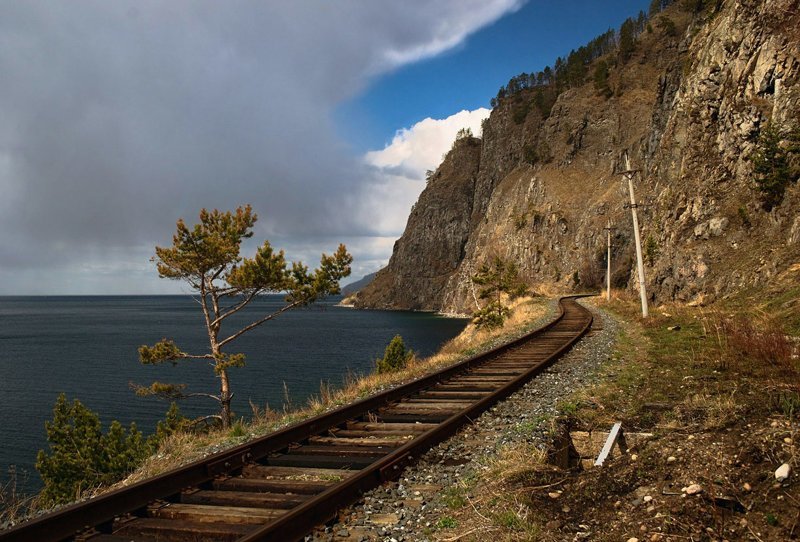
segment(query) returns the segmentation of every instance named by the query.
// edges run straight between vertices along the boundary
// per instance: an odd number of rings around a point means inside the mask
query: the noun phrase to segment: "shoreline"
[[[348,298],[345,298],[335,305],[337,307],[365,311],[378,311],[401,312],[424,313],[428,313],[445,318],[464,319],[472,319],[472,315],[458,313],[444,312],[433,310],[409,309],[395,308],[397,309],[387,308],[364,308],[356,307],[354,303],[346,303]]]

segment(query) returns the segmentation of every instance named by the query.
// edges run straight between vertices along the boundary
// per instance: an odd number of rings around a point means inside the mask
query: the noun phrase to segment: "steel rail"
[[[389,390],[311,418],[273,433],[158,476],[80,503],[74,504],[19,525],[0,533],[0,542],[73,540],[79,532],[94,528],[100,533],[112,533],[115,518],[146,509],[152,501],[176,499],[184,489],[209,483],[220,475],[234,473],[248,465],[285,450],[295,444],[386,406],[499,358],[504,354],[532,341],[563,322],[567,311],[565,307],[576,307],[579,314],[578,328],[544,359],[531,364],[529,368],[488,395],[445,419],[432,428],[361,469],[355,474],[289,510],[278,518],[237,539],[241,542],[261,540],[294,540],[300,538],[312,528],[333,516],[337,509],[356,500],[364,492],[399,476],[403,468],[426,450],[449,437],[499,400],[506,398],[555,361],[588,331],[592,322],[591,313],[573,301],[578,295],[559,299],[559,314],[554,320],[520,338],[442,370]]]

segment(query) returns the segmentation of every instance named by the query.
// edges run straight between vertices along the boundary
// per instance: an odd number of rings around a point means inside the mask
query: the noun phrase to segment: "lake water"
[[[191,296],[77,296],[73,297],[0,297],[0,396],[3,400],[0,415],[0,484],[5,480],[11,465],[29,476],[22,486],[30,492],[42,485],[34,468],[36,452],[47,445],[43,422],[52,418],[52,408],[59,393],[63,392],[100,414],[105,426],[113,418],[126,424],[135,420],[142,432],[150,433],[169,405],[155,398],[136,398],[128,383],[148,384],[155,380],[188,384],[188,391],[219,393],[217,381],[205,360],[188,360],[177,365],[143,366],[138,362],[137,347],[143,344],[152,344],[164,337],[172,339],[186,352],[207,353],[207,338],[199,306]],[[247,367],[231,369],[234,411],[240,415],[250,416],[249,400],[263,407],[267,403],[277,410],[284,404],[284,383],[294,405],[302,405],[310,395],[318,393],[321,380],[340,387],[347,372],[368,373],[394,334],[402,335],[407,345],[422,355],[429,355],[464,328],[466,320],[446,318],[426,313],[379,311],[359,311],[335,306],[339,298],[331,298],[312,307],[291,311],[237,339],[226,351],[246,353]],[[222,332],[234,330],[281,305],[281,296],[268,296],[254,301],[246,310],[228,319],[232,321]],[[206,399],[193,399],[180,402],[181,409],[188,417],[214,413],[216,403]]]

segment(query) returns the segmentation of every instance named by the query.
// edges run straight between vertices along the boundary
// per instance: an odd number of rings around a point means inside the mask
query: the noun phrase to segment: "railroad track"
[[[591,327],[592,314],[570,297],[559,300],[560,314],[549,324],[517,340],[433,374],[306,421],[162,475],[43,516],[0,533],[0,542],[69,540],[99,542],[156,541],[293,541],[301,538],[315,526],[334,518],[338,508],[356,501],[364,492],[399,476],[404,468],[428,449],[452,435],[495,403],[511,394],[565,353]]]

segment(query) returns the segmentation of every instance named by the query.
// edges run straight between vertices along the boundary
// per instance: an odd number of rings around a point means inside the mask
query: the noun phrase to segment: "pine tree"
[[[594,73],[594,84],[595,88],[599,94],[607,98],[611,97],[613,93],[608,83],[609,73],[609,68],[608,64],[605,60],[601,60],[596,65]]]
[[[412,350],[407,350],[401,336],[397,334],[386,347],[383,358],[376,360],[376,373],[381,374],[395,372],[404,369],[414,354]]]
[[[661,0],[651,0],[648,13],[651,19],[653,17],[657,14],[662,10],[662,4]]]
[[[526,294],[528,289],[519,279],[517,266],[513,262],[509,263],[496,255],[491,261],[483,264],[479,269],[477,274],[472,278],[473,282],[484,287],[479,290],[479,298],[488,300],[487,305],[477,311],[473,314],[474,322],[478,328],[492,328],[502,327],[513,311],[503,303],[503,294],[513,299]]]
[[[755,187],[761,192],[763,208],[768,211],[781,203],[786,189],[790,183],[796,182],[800,173],[797,167],[792,164],[792,156],[800,152],[800,129],[796,128],[790,131],[782,132],[775,124],[769,123],[761,130],[756,150],[748,157],[753,165]]]
[[[49,446],[49,453],[43,450],[38,453],[36,466],[44,483],[41,497],[45,504],[58,504],[73,501],[91,489],[116,482],[133,470],[152,452],[133,422],[127,430],[117,421],[112,422],[107,433],[103,433],[99,416],[76,399],[70,405],[63,393],[58,398],[53,411],[53,420],[45,423]]]
[[[352,258],[342,244],[332,256],[322,254],[319,268],[311,272],[301,262],[287,263],[283,251],[275,251],[268,241],[264,241],[253,258],[242,258],[240,253],[242,242],[253,235],[253,227],[258,217],[247,205],[230,212],[201,210],[199,223],[190,228],[179,219],[171,247],[156,247],[155,263],[160,277],[184,282],[196,292],[203,316],[209,343],[207,353],[195,354],[184,352],[172,340],[164,339],[152,346],[143,345],[139,349],[139,357],[142,364],[176,363],[181,360],[207,360],[219,381],[219,395],[201,392],[186,393],[186,385],[155,382],[148,387],[134,385],[137,395],[153,395],[172,400],[194,397],[204,397],[216,401],[220,407],[219,414],[207,417],[219,420],[224,428],[230,428],[233,415],[231,408],[232,394],[228,372],[231,368],[244,366],[245,354],[224,352],[227,346],[242,335],[290,310],[311,304],[328,295],[339,293],[339,280],[349,275]],[[226,319],[238,313],[261,294],[286,292],[283,306],[271,313],[257,316],[251,323],[235,331],[223,334],[222,326]]]
[[[619,38],[619,57],[623,62],[629,59],[635,47],[635,23],[631,18],[627,18],[620,27]]]

